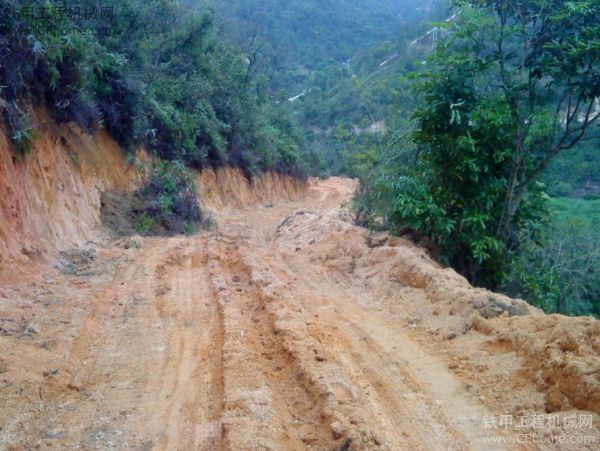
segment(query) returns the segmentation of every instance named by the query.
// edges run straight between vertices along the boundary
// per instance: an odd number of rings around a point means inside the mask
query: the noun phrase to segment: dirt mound
[[[503,318],[491,320],[478,320],[474,328],[490,336],[500,349],[513,350],[527,362],[523,372],[536,383],[539,390],[546,394],[546,412],[566,411],[573,408],[600,413],[600,322],[591,318],[569,318],[558,315],[515,318]]]
[[[474,312],[487,318],[503,315],[523,315],[535,310],[523,301],[513,299],[481,289],[474,289],[464,278],[451,269],[442,267],[429,257],[426,250],[415,246],[412,242],[383,233],[372,234],[368,231],[340,219],[340,211],[323,215],[308,211],[299,210],[283,221],[278,230],[280,236],[291,250],[303,251],[313,260],[318,260],[333,271],[349,277],[359,279],[366,289],[375,291],[386,290],[385,295],[394,297],[393,291],[410,293],[414,289],[423,290],[428,302],[412,307],[413,321],[422,322],[431,318],[445,318],[438,325],[457,333],[463,333],[471,328]],[[431,321],[431,326],[435,327],[437,321]],[[447,317],[454,318],[448,323]]]
[[[475,349],[488,349],[492,355],[501,356],[511,352],[519,359],[519,365],[510,371],[515,384],[534,386],[545,395],[544,409],[548,412],[563,411],[574,408],[600,413],[600,322],[591,318],[571,318],[557,315],[549,316],[520,300],[516,300],[482,289],[475,289],[461,276],[451,269],[443,268],[429,257],[425,249],[418,248],[412,242],[383,233],[372,234],[341,219],[340,212],[336,210],[324,213],[299,210],[284,220],[278,228],[278,236],[281,243],[291,251],[305,254],[312,262],[322,264],[338,278],[352,283],[356,290],[374,293],[381,303],[396,312],[412,326],[426,330],[434,336],[453,341],[458,337],[465,337],[457,342]],[[529,399],[529,408],[540,408],[537,400]]]

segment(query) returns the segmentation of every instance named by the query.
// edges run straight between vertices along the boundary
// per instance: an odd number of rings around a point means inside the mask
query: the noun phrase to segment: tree
[[[31,123],[29,112],[32,108],[45,107],[56,122],[74,122],[89,133],[103,126],[123,148],[130,151],[142,145],[163,159],[178,161],[200,169],[209,165],[228,164],[242,167],[249,175],[268,169],[302,176],[311,160],[302,157],[309,153],[295,127],[291,112],[270,100],[266,88],[270,74],[255,49],[250,48],[250,65],[246,64],[247,55],[217,32],[214,13],[198,4],[192,10],[184,9],[180,0],[123,0],[107,7],[114,8],[114,17],[90,13],[99,9],[95,0],[82,0],[75,6],[56,0],[5,0],[0,3],[0,114],[18,154],[25,154],[36,134],[36,125]]]
[[[477,32],[458,25],[460,38],[469,40],[474,57],[481,58],[487,48],[494,51],[490,58],[494,75],[512,118],[512,146],[514,153],[510,163],[510,174],[504,201],[502,217],[497,226],[497,237],[507,239],[515,216],[528,190],[542,175],[552,160],[560,153],[572,148],[582,139],[600,139],[600,133],[589,133],[600,117],[600,27],[597,18],[600,13],[600,3],[596,0],[571,1],[567,2],[552,0],[489,0],[476,3],[491,16]]]
[[[417,123],[414,139],[419,148],[420,160],[416,170],[390,181],[389,187],[396,192],[394,211],[396,223],[404,223],[423,231],[441,246],[448,261],[473,282],[496,288],[504,277],[508,256],[517,250],[524,231],[536,234],[544,212],[543,190],[539,180],[549,163],[559,154],[570,149],[582,140],[600,138],[593,129],[600,116],[598,101],[600,93],[600,0],[586,0],[567,2],[548,0],[480,0],[454,3],[462,11],[457,22],[438,24],[446,30],[446,36],[433,53],[423,73],[417,78],[416,91],[419,101],[414,116]]]

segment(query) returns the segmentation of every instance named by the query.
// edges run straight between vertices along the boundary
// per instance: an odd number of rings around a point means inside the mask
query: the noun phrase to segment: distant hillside
[[[298,93],[314,71],[320,71],[332,63],[339,64],[353,57],[357,52],[383,40],[393,38],[399,30],[417,21],[433,4],[433,0],[341,0],[307,0],[283,2],[279,0],[234,0],[226,2],[214,0],[204,0],[207,4],[212,5],[225,20],[224,27],[244,46],[261,46],[261,52],[274,63],[273,86],[278,89],[284,89],[290,96]]]
[[[598,147],[598,143],[593,141],[588,141],[579,144],[572,151],[559,156],[549,167],[545,179],[548,191],[553,196],[559,196],[574,197],[590,199],[600,199],[600,153]]]
[[[405,4],[407,20],[387,38],[369,46],[357,50],[345,65],[340,64],[330,65],[313,74],[305,88],[307,93],[293,102],[293,107],[305,128],[312,148],[317,149],[323,157],[323,166],[327,171],[357,176],[355,156],[387,147],[394,135],[407,129],[414,102],[406,75],[419,70],[432,45],[431,34],[427,34],[435,21],[445,20],[450,13],[447,0],[430,0],[424,6],[411,9]]]

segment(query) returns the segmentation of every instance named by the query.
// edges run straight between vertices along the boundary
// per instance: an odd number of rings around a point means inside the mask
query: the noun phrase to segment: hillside
[[[566,129],[564,148],[552,151],[549,142],[559,143],[560,127],[542,126],[554,114],[554,124],[564,123],[556,89],[569,85],[559,78],[570,72],[565,68],[555,69],[556,85],[538,98],[539,105],[526,113],[525,104],[517,106],[512,117],[521,116],[527,124],[534,116],[536,127],[528,130],[527,145],[535,149],[512,173],[536,174],[528,183],[527,202],[517,214],[520,218],[497,240],[499,219],[511,175],[507,168],[522,159],[517,150],[511,158],[498,149],[509,148],[519,134],[512,124],[514,136],[503,143],[489,141],[511,127],[510,121],[490,105],[508,94],[497,88],[506,81],[491,68],[501,67],[501,62],[491,58],[499,41],[489,42],[485,53],[473,32],[480,27],[488,29],[492,37],[498,29],[494,23],[495,7],[488,2],[477,3],[478,7],[466,14],[462,3],[446,9],[444,2],[439,2],[410,28],[397,31],[394,38],[360,50],[350,61],[351,71],[331,71],[314,81],[302,96],[290,102],[306,132],[306,139],[321,157],[320,169],[326,174],[342,174],[360,179],[361,188],[354,202],[357,220],[369,228],[417,237],[426,236],[438,253],[438,259],[458,270],[474,284],[525,299],[549,313],[598,315],[600,304],[598,230],[592,226],[594,203],[598,197],[600,158],[598,150],[597,102],[588,98],[591,121],[584,137]],[[515,59],[511,66],[514,92],[521,91],[520,99],[526,98],[526,85],[515,82],[534,73],[515,75],[521,67]],[[489,110],[483,115],[476,109],[464,109],[464,101],[478,97]],[[555,213],[556,202],[567,202],[572,206],[568,221]],[[517,39],[510,43],[507,59],[514,59],[520,44]],[[479,64],[481,72],[471,80],[463,75]],[[469,62],[455,71],[453,79],[448,76],[451,64],[459,65]],[[538,12],[531,3],[531,17],[545,14],[543,6]],[[464,241],[457,237],[477,223]],[[506,15],[514,7],[518,17],[517,4],[506,3]],[[479,121],[490,122],[475,135]],[[490,268],[483,269],[485,259],[490,260]],[[537,92],[532,81],[529,93]],[[439,154],[429,161],[436,147]],[[593,84],[590,80],[580,92]],[[504,126],[490,132],[503,121]],[[544,166],[534,170],[541,160]],[[527,26],[536,27],[535,19]],[[441,130],[449,132],[444,139]],[[562,22],[556,32],[566,26]]]
[[[209,1],[206,4],[212,5],[224,20],[225,29],[250,53],[259,48],[264,65],[272,66],[272,89],[283,90],[288,98],[312,86],[314,82],[330,71],[345,72],[343,64],[353,59],[358,52],[388,39],[395,39],[400,30],[413,29],[415,23],[428,15],[434,1],[356,0],[337,1],[331,0],[323,1],[309,0],[282,2],[275,0],[258,1],[254,0],[237,0],[229,2]]]

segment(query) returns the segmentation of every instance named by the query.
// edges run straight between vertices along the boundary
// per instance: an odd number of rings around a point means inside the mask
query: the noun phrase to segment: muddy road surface
[[[343,204],[349,201],[356,182],[335,178],[313,183],[295,200],[239,207],[223,206],[214,212],[218,229],[193,236],[108,238],[104,232],[83,248],[66,251],[33,280],[3,287],[0,329],[0,449],[74,449],[255,450],[359,450],[537,449],[533,441],[517,444],[500,441],[515,438],[517,415],[548,413],[547,396],[523,370],[526,357],[497,344],[495,332],[486,333],[485,326],[460,310],[446,311],[434,301],[445,293],[444,286],[432,288],[417,269],[423,264],[447,278],[449,294],[462,282],[429,260],[424,250],[405,251],[410,274],[383,271],[381,264],[414,245],[392,242],[390,237],[368,234],[344,220]],[[525,307],[517,303],[501,310],[503,319]],[[507,412],[516,419],[503,425],[491,422]],[[586,433],[598,438],[595,425]],[[561,411],[585,412],[571,406]],[[576,448],[594,449],[594,442]],[[545,434],[570,433],[554,429]]]

